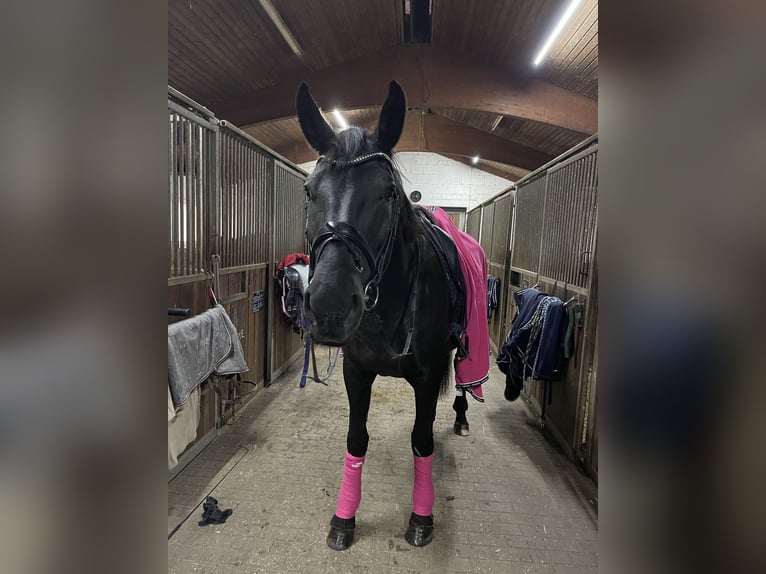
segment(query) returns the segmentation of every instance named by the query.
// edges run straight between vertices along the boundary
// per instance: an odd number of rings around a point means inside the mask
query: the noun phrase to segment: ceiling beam
[[[407,112],[403,131],[395,151],[426,151],[470,157],[478,155],[480,158],[529,170],[533,170],[553,159],[551,155],[450,119],[418,110]],[[318,154],[302,140],[285,146],[277,147],[275,151],[297,164],[315,160]]]
[[[390,47],[322,70],[288,75],[280,84],[239,97],[214,107],[217,116],[241,127],[295,115],[295,92],[302,81],[307,81],[315,98],[324,109],[351,109],[379,105],[385,97],[388,79],[396,79],[405,90],[409,106],[472,109],[558,126],[587,134],[598,132],[598,103],[594,100],[541,81],[522,77],[502,68],[485,65],[465,55],[423,45]]]
[[[528,172],[519,168],[513,168],[509,165],[509,171],[498,169],[481,161],[475,164],[472,162],[471,158],[465,156],[447,153],[441,153],[442,156],[464,164],[470,167],[484,171],[510,181],[516,181]]]

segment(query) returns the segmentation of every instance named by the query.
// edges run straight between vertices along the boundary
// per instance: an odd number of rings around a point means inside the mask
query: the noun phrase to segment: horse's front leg
[[[435,418],[438,395],[438,385],[433,387],[422,384],[415,387],[416,409],[416,418],[411,437],[414,464],[413,503],[413,508],[405,538],[412,546],[424,546],[432,542],[433,528],[433,516],[434,492],[432,476],[432,468],[434,448],[433,433],[433,425]]]
[[[344,550],[350,546],[353,541],[355,528],[355,515],[361,500],[361,485],[362,471],[369,440],[366,426],[371,394],[371,387],[376,375],[358,368],[347,356],[344,361],[344,378],[349,404],[349,422],[343,478],[338,498],[337,509],[331,520],[331,527],[327,537],[327,545],[336,550]]]

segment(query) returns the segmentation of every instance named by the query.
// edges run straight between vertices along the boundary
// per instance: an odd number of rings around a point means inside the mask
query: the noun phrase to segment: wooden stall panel
[[[274,259],[272,263],[272,270],[279,260],[292,253],[307,253],[305,234],[305,193],[303,188],[305,177],[278,164],[275,171],[275,189]],[[272,312],[273,329],[272,346],[272,372],[276,372],[288,362],[304,345],[300,336],[293,332],[291,324],[281,314],[275,302]],[[273,277],[269,280],[274,281]]]
[[[303,188],[305,178],[297,173],[278,165],[275,174],[275,194],[276,210],[275,233],[275,263],[290,253],[306,252],[305,225],[305,192]]]
[[[479,241],[485,253],[487,260],[489,260],[491,252],[493,228],[494,212],[494,204],[490,204],[483,207],[482,223],[480,240]]]
[[[222,268],[233,268],[269,262],[269,245],[271,229],[271,219],[274,160],[263,152],[253,143],[229,128],[223,126],[220,131],[220,178],[221,182],[218,226],[220,230],[221,264]]]
[[[567,162],[550,170],[548,176],[543,232],[542,250],[540,260],[540,275],[568,285],[587,288],[596,222],[597,206],[597,149],[585,151]]]
[[[543,175],[525,184],[517,190],[516,199],[514,236],[513,240],[512,269],[534,273],[538,272],[545,192],[546,179]]]
[[[502,280],[504,271],[504,267],[494,264],[488,264],[488,274],[501,278],[501,286],[500,299],[498,306],[495,310],[489,323],[489,333],[491,342],[499,349],[502,345],[505,338],[504,327],[502,291]]]
[[[594,251],[597,223],[597,144],[579,151],[573,151],[572,156],[521,185],[517,191],[513,244],[506,311],[510,322],[516,313],[511,294],[516,290],[537,285],[540,290],[564,300],[577,296],[569,305],[576,313],[577,320],[573,333],[573,353],[563,366],[560,379],[551,383],[549,400],[546,405],[546,421],[557,440],[572,458],[587,458],[587,465],[596,460],[593,448],[597,435],[593,426],[594,417],[583,413],[592,411],[592,401],[586,398],[591,391],[595,397],[595,381],[592,377],[594,356],[594,340],[597,321],[597,300],[595,294],[595,278]],[[526,395],[540,406],[543,400],[543,382],[527,381]]]
[[[248,309],[248,330],[246,354],[250,369],[249,378],[255,383],[260,384],[264,382],[266,371],[266,345],[269,304],[267,296],[268,288],[267,282],[270,278],[268,267],[262,267],[248,272]]]
[[[168,109],[168,152],[169,164],[168,169],[169,185],[168,189],[169,223],[168,243],[169,257],[168,277],[193,276],[204,272],[209,255],[207,239],[208,235],[207,207],[214,190],[215,163],[212,151],[215,146],[215,127],[169,100]]]
[[[546,418],[557,431],[565,445],[575,445],[576,433],[577,409],[581,377],[587,366],[582,364],[582,348],[584,344],[585,328],[575,325],[573,333],[573,355],[563,366],[561,379],[551,383],[550,403],[547,405]],[[560,298],[564,296],[563,288],[558,286],[555,290],[552,285],[545,285],[547,292]],[[589,302],[587,297],[580,297],[584,312]]]
[[[495,276],[500,280],[499,301],[490,325],[490,337],[496,346],[502,346],[505,337],[506,325],[504,310],[505,310],[505,286],[508,276],[506,267],[509,261],[510,249],[510,239],[512,207],[512,197],[510,191],[497,199],[493,204],[492,238],[490,251],[487,255],[489,266],[488,274]]]
[[[480,228],[481,224],[482,210],[481,206],[480,206],[472,210],[467,213],[467,217],[466,232],[478,241],[480,237]]]
[[[303,174],[280,161],[278,171],[276,158],[254,140],[233,126],[219,121],[210,113],[174,90],[168,89],[168,203],[169,207],[168,258],[168,307],[189,308],[192,317],[211,307],[206,290],[210,284],[238,330],[249,371],[240,378],[260,385],[302,348],[302,340],[277,313],[273,275],[273,265],[287,253],[305,252]],[[230,381],[220,384],[202,383],[201,418],[196,442],[211,432],[231,412],[236,400],[254,387]],[[169,322],[183,319],[171,316]]]
[[[506,193],[494,202],[492,229],[492,237],[490,250],[487,254],[488,261],[500,266],[504,266],[508,255],[510,243],[509,239],[510,235],[511,199],[510,193]]]

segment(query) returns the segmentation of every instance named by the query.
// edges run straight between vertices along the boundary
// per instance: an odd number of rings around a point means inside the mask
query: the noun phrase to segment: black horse
[[[432,540],[434,495],[431,471],[434,448],[433,427],[438,397],[448,387],[450,354],[454,346],[450,337],[450,293],[441,261],[427,235],[422,214],[417,213],[406,198],[392,152],[402,132],[406,109],[405,96],[398,83],[392,81],[375,130],[369,132],[354,126],[336,134],[323,118],[305,83],[297,90],[296,105],[301,128],[309,144],[320,154],[316,167],[306,182],[307,210],[306,234],[310,245],[310,283],[304,298],[304,309],[314,341],[344,348],[343,372],[350,410],[344,477],[327,541],[330,547],[341,551],[353,542],[355,516],[361,497],[361,473],[369,438],[366,427],[372,384],[378,374],[405,378],[415,391],[416,415],[411,437],[414,462],[413,508],[405,538],[413,546],[424,546]],[[457,412],[456,431],[461,422],[467,426],[465,396],[457,398],[453,407]]]

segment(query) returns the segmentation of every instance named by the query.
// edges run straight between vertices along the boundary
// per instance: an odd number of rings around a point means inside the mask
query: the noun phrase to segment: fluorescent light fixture
[[[472,158],[472,162],[474,165],[478,163],[480,158],[479,157],[478,155]]]
[[[498,115],[496,119],[494,121],[490,131],[495,131],[495,130],[503,119],[503,115]]]
[[[538,66],[549,50],[550,48],[574,13],[582,0],[572,0],[563,14],[561,18],[544,44],[534,61],[534,66]]]
[[[337,109],[335,109],[332,113],[335,118],[341,129],[345,129],[349,127],[347,122],[346,121]]]
[[[297,56],[302,56],[302,50],[300,46],[270,0],[259,0],[260,5],[272,21],[290,48],[295,54]]]

